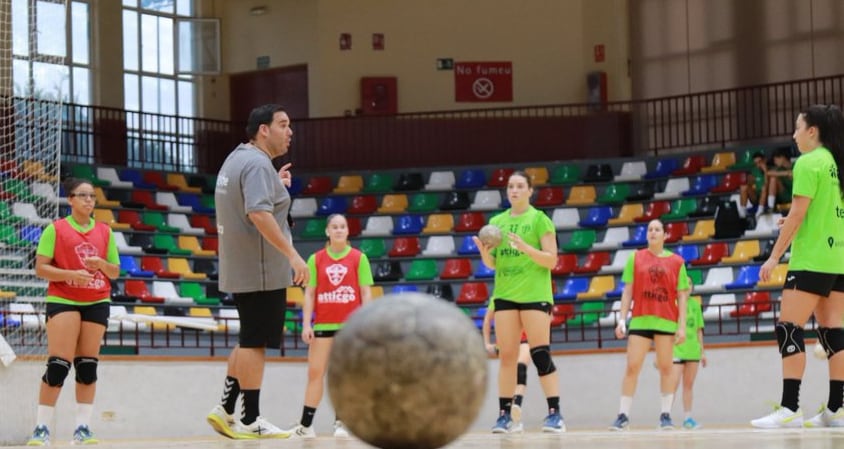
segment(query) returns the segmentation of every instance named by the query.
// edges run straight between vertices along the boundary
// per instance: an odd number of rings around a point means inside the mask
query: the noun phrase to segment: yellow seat
[[[22,171],[30,177],[40,181],[51,182],[58,182],[59,180],[58,176],[47,173],[43,165],[40,161],[24,160],[22,164]]]
[[[372,287],[371,285],[371,292],[372,298],[373,300],[378,298],[384,296],[384,290],[382,286],[377,286],[373,285]]]
[[[549,175],[548,171],[546,167],[529,167],[525,169],[525,173],[530,177],[533,186],[540,186],[548,183]]]
[[[188,316],[192,317],[205,318],[214,318],[210,308],[204,307],[190,307],[188,312]]]
[[[589,205],[595,203],[597,195],[594,186],[588,185],[580,185],[572,187],[569,193],[569,197],[566,203],[568,205]]]
[[[179,273],[184,279],[199,280],[207,279],[207,275],[204,273],[197,273],[193,272],[187,260],[183,258],[172,258],[168,258],[168,270],[172,272]]]
[[[198,193],[202,193],[201,187],[193,186],[188,185],[187,181],[182,173],[168,173],[166,177],[166,181],[167,183],[178,187],[180,191],[185,192]]]
[[[408,197],[404,194],[388,194],[383,197],[381,205],[378,209],[378,213],[397,213],[404,212],[408,206]]]
[[[99,187],[94,187],[95,192],[96,204],[99,207],[114,208],[121,207],[120,201],[109,200],[105,195],[104,191]]]
[[[691,234],[683,236],[682,241],[690,242],[695,241],[703,241],[711,239],[715,232],[714,224],[714,220],[699,220],[696,224],[694,230]]]
[[[334,193],[356,193],[360,191],[363,187],[363,180],[362,176],[358,175],[342,175],[338,180],[337,186],[333,189]]]
[[[766,282],[760,280],[757,284],[757,287],[782,287],[785,281],[788,270],[788,263],[780,263],[772,270],[771,275],[768,281]]]
[[[16,293],[11,291],[0,290],[0,298],[5,299],[11,299],[16,297]]]
[[[604,276],[596,276],[592,277],[588,290],[586,292],[578,293],[577,298],[578,300],[599,299],[604,297],[606,293],[615,289],[615,285],[614,276],[610,275]]]
[[[206,250],[202,248],[196,236],[190,235],[180,235],[178,238],[178,244],[179,248],[188,250],[192,251],[194,255],[201,256],[216,256],[216,252],[212,250]]]
[[[737,242],[731,255],[726,257],[722,258],[721,263],[732,263],[745,262],[749,261],[760,254],[760,246],[758,240],[751,240],[747,241],[741,241]]]
[[[287,287],[287,293],[286,300],[288,305],[294,305],[300,308],[304,305],[304,292],[303,288],[295,286]]]
[[[157,316],[158,314],[155,308],[151,306],[135,306],[133,310],[133,314],[144,315]],[[166,323],[158,322],[149,322],[148,325],[152,329],[158,331],[172,330],[176,328],[175,324]],[[140,322],[138,326],[141,326]]]
[[[116,220],[112,211],[108,209],[99,209],[95,208],[93,214],[95,221],[103,222],[107,224],[114,230],[130,230],[131,226],[126,223],[122,223]]]
[[[619,212],[618,217],[609,219],[608,225],[612,226],[630,224],[634,223],[634,218],[638,217],[644,214],[644,209],[642,203],[636,203],[632,204],[624,204]]]
[[[442,214],[432,214],[428,216],[427,224],[421,232],[424,234],[450,233],[454,226],[454,220],[451,214],[444,213]]]
[[[714,155],[710,165],[705,167],[701,167],[701,172],[707,173],[711,172],[726,171],[731,165],[735,164],[735,154],[732,152],[725,152],[721,153],[717,153]]]

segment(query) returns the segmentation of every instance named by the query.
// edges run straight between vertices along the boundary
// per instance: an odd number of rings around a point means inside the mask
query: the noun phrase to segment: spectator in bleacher
[[[621,387],[619,414],[609,430],[623,430],[628,427],[631,407],[642,365],[652,343],[655,348],[657,367],[660,373],[661,413],[659,419],[659,428],[666,430],[674,428],[670,415],[675,387],[672,375],[673,346],[685,342],[687,301],[690,286],[683,258],[664,248],[666,234],[661,220],[653,220],[648,224],[647,233],[648,246],[630,255],[622,275],[625,285],[622,294],[619,321],[615,330],[617,338],[624,338],[628,332],[626,320],[632,304],[632,318],[630,322],[627,346],[627,364]]]
[[[287,152],[292,138],[291,120],[280,105],[268,104],[253,109],[248,119],[246,130],[249,142],[237,146],[225,160],[218,174],[215,194],[219,239],[219,289],[233,294],[241,325],[239,343],[230,355],[221,404],[214,407],[207,417],[209,424],[218,432],[230,438],[241,439],[264,438],[285,438],[290,435],[260,416],[259,400],[267,348],[280,349],[286,310],[286,288],[292,284],[307,284],[309,277],[307,265],[294,247],[287,219],[291,202],[281,174],[273,166],[272,159]],[[234,418],[235,406],[239,393],[243,396],[243,412],[240,420]]]
[[[793,196],[788,216],[779,220],[779,235],[768,259],[760,269],[760,280],[768,281],[774,268],[791,244],[791,255],[782,294],[779,321],[774,328],[782,360],[783,385],[780,405],[773,413],[751,421],[752,426],[760,428],[806,427],[844,427],[844,327],[844,211],[844,179],[840,173],[844,163],[844,117],[836,105],[812,105],[797,116],[793,137],[801,154],[793,168]],[[804,423],[803,414],[799,407],[799,394],[805,367],[804,327],[813,313],[818,326],[817,335],[826,352],[829,365],[829,395],[827,404],[820,413]]]
[[[50,441],[49,426],[53,419],[55,404],[72,365],[75,371],[76,393],[76,417],[72,442],[76,444],[94,444],[98,442],[89,428],[96,390],[98,355],[109,318],[111,287],[110,281],[119,275],[119,255],[110,227],[103,223],[93,221],[92,214],[95,203],[94,186],[86,180],[71,178],[65,181],[64,185],[71,211],[69,216],[58,220],[47,226],[41,235],[36,252],[35,273],[48,281],[46,304],[46,323],[48,346],[47,369],[41,380],[36,427],[27,445],[48,445]]]
[[[757,214],[762,214],[762,206],[759,198],[765,198],[766,180],[766,174],[768,170],[764,153],[760,151],[753,154],[752,159],[754,164],[747,175],[745,184],[740,187],[740,205],[738,211],[741,218],[746,218],[747,212],[755,208]]]
[[[773,166],[766,171],[766,186],[767,190],[766,203],[764,206],[764,212],[768,212],[773,211],[777,204],[786,204],[791,203],[793,178],[792,164],[788,148],[778,148],[773,155]]]
[[[324,379],[329,356],[335,335],[352,312],[372,299],[371,287],[374,283],[370,264],[367,255],[352,247],[348,239],[349,231],[346,218],[340,214],[333,214],[327,220],[326,235],[329,241],[326,247],[311,255],[307,262],[311,278],[305,289],[303,308],[302,339],[308,346],[308,377],[302,414],[299,423],[289,431],[291,438],[311,439],[317,437],[312,426],[315,413],[324,393]],[[349,437],[348,431],[337,416],[334,423],[334,437]]]
[[[526,333],[522,331],[520,339],[519,351],[517,363],[517,379],[511,407],[511,417],[513,421],[513,425],[509,431],[516,433],[523,432],[523,424],[521,421],[521,412],[526,386],[528,363],[530,363],[530,347],[528,343]],[[495,302],[491,301],[487,307],[482,325],[482,335],[484,340],[485,348],[490,355],[496,356],[498,352],[496,345],[492,343],[491,334],[491,328],[493,319]]]
[[[685,341],[674,346],[673,355],[673,363],[674,393],[682,385],[682,395],[684,415],[683,428],[691,430],[700,427],[692,415],[694,385],[699,367],[706,367],[707,361],[704,350],[703,339],[704,320],[702,314],[701,300],[699,296],[693,296],[687,300],[686,326]],[[691,278],[688,285],[692,285]]]
[[[550,326],[553,301],[551,286],[551,272],[557,261],[556,230],[550,218],[543,212],[533,207],[530,202],[533,190],[530,178],[524,171],[515,171],[509,177],[506,191],[511,207],[491,218],[488,222],[501,230],[503,239],[496,247],[487,247],[477,236],[473,237],[485,266],[495,269],[494,288],[491,296],[495,309],[496,334],[499,351],[500,366],[498,383],[500,415],[492,431],[496,433],[508,433],[513,425],[511,411],[517,376],[517,363],[522,329],[527,333],[531,356],[540,378],[540,383],[547,399],[548,412],[542,428],[544,432],[564,432],[565,426],[560,410],[558,376],[550,351]]]

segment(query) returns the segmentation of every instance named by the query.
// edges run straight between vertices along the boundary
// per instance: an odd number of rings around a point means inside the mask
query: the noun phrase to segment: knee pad
[[[775,332],[777,339],[780,352],[783,358],[805,352],[804,331],[802,327],[798,327],[794,323],[788,322],[778,322],[775,327]]]
[[[48,358],[46,372],[42,377],[43,382],[52,387],[59,387],[63,386],[64,381],[68,374],[71,366],[70,361],[54,356]]]
[[[550,345],[544,345],[531,348],[530,354],[536,368],[539,376],[544,376],[552,373],[556,371],[556,368],[550,354]]]
[[[526,385],[527,371],[527,365],[523,363],[518,363],[517,366],[517,385]]]
[[[97,379],[97,373],[98,359],[93,357],[76,357],[74,360],[74,366],[76,374],[75,377],[76,382],[81,384],[88,385],[95,383]]]
[[[828,359],[830,358],[838,352],[844,350],[844,328],[830,328],[820,327],[818,330],[818,338],[825,351]]]

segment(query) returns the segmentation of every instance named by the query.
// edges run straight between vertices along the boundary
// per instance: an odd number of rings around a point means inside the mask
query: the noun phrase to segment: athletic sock
[[[831,411],[835,412],[842,407],[842,401],[844,401],[844,381],[840,380],[830,380],[829,396],[827,408]]]
[[[235,411],[236,402],[240,392],[240,388],[238,380],[231,376],[227,376],[224,382],[224,387],[221,399],[221,404],[228,415],[233,415]]]
[[[799,407],[799,396],[801,383],[801,379],[783,379],[783,388],[781,406],[787,408],[793,412],[797,411]]]
[[[254,390],[241,390],[243,397],[244,417],[243,415],[242,423],[246,425],[253,424],[260,414],[259,405],[260,389]]]
[[[300,424],[305,427],[311,427],[314,417],[317,408],[305,406],[304,405],[301,419]]]

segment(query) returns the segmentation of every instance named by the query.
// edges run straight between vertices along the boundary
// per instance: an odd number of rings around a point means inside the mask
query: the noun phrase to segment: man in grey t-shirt
[[[259,399],[265,360],[265,348],[280,348],[286,309],[286,288],[292,284],[307,285],[309,272],[305,262],[293,246],[287,218],[291,200],[283,181],[290,182],[286,166],[276,173],[271,159],[287,153],[292,136],[289,118],[280,105],[268,104],[254,109],[250,114],[246,128],[249,142],[238,146],[225,160],[218,174],[215,192],[216,214],[219,239],[219,290],[232,293],[237,307],[241,326],[238,345],[230,354],[222,401],[206,417],[216,432],[233,439],[288,438],[288,434],[259,415]],[[240,420],[235,419],[235,406],[239,393],[243,393],[243,414]]]

